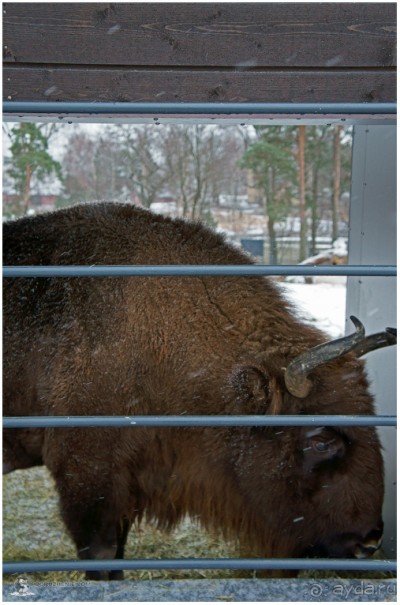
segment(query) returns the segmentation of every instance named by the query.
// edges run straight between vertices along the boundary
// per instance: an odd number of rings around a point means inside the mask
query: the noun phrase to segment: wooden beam
[[[223,102],[394,102],[396,94],[395,50],[396,3],[185,3],[177,5],[154,3],[14,3],[3,3],[4,55],[3,100],[116,101]]]
[[[386,67],[395,65],[396,21],[396,3],[390,3],[214,3],[186,3],[180,4],[138,3],[21,3],[3,3],[3,40],[6,62],[46,64],[122,66],[251,67],[312,67],[317,68],[342,67]]]
[[[149,101],[156,102],[315,102],[392,102],[396,95],[396,72],[382,72],[378,70],[356,70],[352,71],[338,70],[284,70],[260,70],[243,72],[230,70],[151,70],[88,68],[42,67],[14,67],[6,66],[3,71],[3,100],[22,101],[76,101],[137,102]]]

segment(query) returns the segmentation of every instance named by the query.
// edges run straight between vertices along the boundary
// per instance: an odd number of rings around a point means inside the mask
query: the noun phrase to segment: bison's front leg
[[[121,502],[117,499],[121,491],[114,488],[116,479],[109,438],[110,433],[87,430],[85,434],[79,429],[60,429],[58,433],[52,432],[47,437],[46,450],[51,453],[47,455],[45,461],[56,482],[59,494],[61,515],[66,526],[75,543],[79,558],[85,560],[99,560],[123,558],[124,548],[129,529],[129,522],[121,514]],[[123,578],[123,572],[119,570],[86,571],[86,580],[115,580]],[[98,450],[100,443],[102,447],[100,456]],[[88,445],[92,456],[88,456]],[[104,455],[107,450],[111,455]]]
[[[119,524],[110,503],[105,496],[89,505],[79,501],[77,506],[75,497],[71,502],[72,493],[69,489],[67,499],[61,499],[61,511],[63,519],[76,545],[79,558],[85,560],[100,560],[122,558],[123,554],[121,547],[121,533],[119,529]],[[86,580],[108,580],[123,579],[123,571],[97,570],[99,571],[86,571]]]
[[[126,542],[131,525],[130,521],[126,517],[118,523],[117,530],[117,549],[115,557],[117,559],[124,559],[124,551]],[[122,570],[114,570],[109,572],[109,580],[123,580],[124,574]]]
[[[124,549],[130,526],[129,520],[124,520],[116,527],[116,536],[117,538],[116,551],[113,544],[110,550],[104,548],[104,544],[97,553],[92,552],[94,547],[84,548],[78,553],[81,559],[103,559],[108,558],[123,559],[124,555]],[[87,580],[124,580],[124,572],[121,570],[102,570],[100,571],[86,571],[85,576]],[[88,556],[85,556],[86,551]],[[114,550],[115,552],[113,557]]]

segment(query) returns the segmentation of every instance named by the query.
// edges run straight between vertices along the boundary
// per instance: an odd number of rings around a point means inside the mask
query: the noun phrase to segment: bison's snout
[[[383,522],[381,521],[378,526],[374,530],[370,531],[366,537],[360,543],[356,544],[353,550],[353,556],[357,558],[367,558],[371,556],[380,548],[382,543],[383,527]]]
[[[352,533],[342,533],[312,547],[310,554],[311,556],[341,558],[358,558],[358,559],[371,557],[380,547],[382,542],[383,528],[383,523],[381,520],[376,527],[372,530],[363,535]]]
[[[371,556],[380,548],[382,540],[377,541],[379,542],[370,542],[361,544],[357,544],[353,552],[353,556],[360,559],[367,558]]]

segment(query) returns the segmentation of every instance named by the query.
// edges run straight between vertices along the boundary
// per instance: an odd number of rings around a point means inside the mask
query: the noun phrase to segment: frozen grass
[[[49,559],[76,559],[75,548],[62,523],[58,512],[57,497],[51,476],[45,468],[38,467],[29,470],[17,471],[3,478],[3,556],[5,561],[15,561]],[[136,531],[132,528],[128,541],[125,558],[170,558],[193,557],[203,558],[235,556],[234,549],[215,536],[205,533],[198,525],[187,520],[176,530],[170,534],[158,530],[148,525],[144,525]],[[126,579],[162,579],[234,577],[234,572],[215,570],[206,571],[198,570],[189,571],[183,570],[157,571],[125,571]],[[82,580],[82,572],[53,572],[32,574],[31,577],[37,581],[53,581]]]

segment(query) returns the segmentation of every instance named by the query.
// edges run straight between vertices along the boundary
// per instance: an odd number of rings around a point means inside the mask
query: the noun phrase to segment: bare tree
[[[65,183],[64,183],[66,195],[69,201],[85,201],[97,199],[96,172],[95,164],[96,146],[96,141],[85,132],[75,131],[69,138],[65,153],[62,161],[65,173]]]
[[[215,127],[196,125],[191,127],[177,126],[171,126],[166,133],[164,144],[164,152],[168,173],[168,184],[178,199],[182,216],[194,219],[201,218],[210,221],[210,206],[218,202],[222,179],[221,166],[224,157],[223,146],[224,137],[222,131],[216,131]]]
[[[163,146],[163,135],[155,124],[153,128],[131,125],[126,125],[118,127],[118,134],[120,149],[120,174],[133,188],[143,206],[148,209],[162,191],[168,179],[164,158],[161,150]]]

